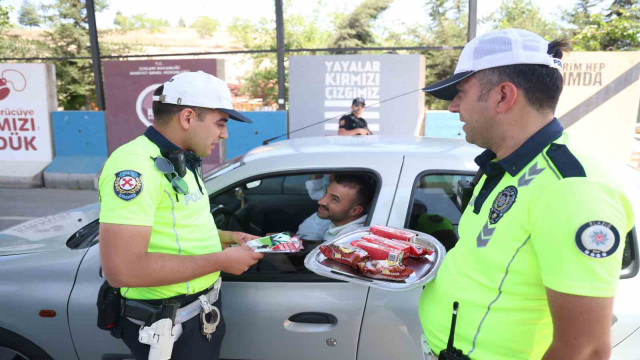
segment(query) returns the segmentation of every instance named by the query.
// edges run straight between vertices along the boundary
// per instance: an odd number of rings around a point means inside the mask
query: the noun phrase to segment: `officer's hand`
[[[238,246],[234,247],[229,247],[221,252],[224,256],[221,270],[227,273],[235,275],[240,275],[264,256],[262,253],[258,253],[248,246]]]
[[[231,238],[235,243],[240,244],[244,244],[245,242],[253,240],[259,238],[259,236],[254,235],[242,232],[230,232]]]

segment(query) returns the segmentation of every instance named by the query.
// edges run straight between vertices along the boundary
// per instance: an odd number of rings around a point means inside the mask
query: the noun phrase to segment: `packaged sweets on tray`
[[[325,276],[390,290],[399,290],[408,289],[430,281],[434,276],[445,253],[444,247],[433,237],[416,231],[377,225],[369,227],[364,227],[324,243],[310,252],[305,259],[305,266],[316,273]]]

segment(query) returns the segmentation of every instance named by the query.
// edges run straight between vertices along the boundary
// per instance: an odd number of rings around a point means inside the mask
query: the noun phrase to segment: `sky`
[[[95,16],[99,28],[107,28],[112,27],[116,12],[119,11],[126,16],[138,14],[144,14],[149,17],[167,19],[171,25],[177,25],[179,19],[183,18],[188,25],[198,16],[208,16],[216,19],[224,26],[228,25],[234,17],[238,17],[251,20],[257,20],[262,17],[275,18],[274,0],[182,0],[177,7],[176,2],[159,0],[110,0],[110,7]],[[383,15],[382,20],[386,26],[392,28],[405,24],[409,25],[424,22],[428,19],[424,9],[425,0],[395,0]],[[321,15],[326,18],[330,12],[350,12],[363,0],[322,0],[322,9],[327,12]],[[558,1],[542,0],[532,0],[533,3],[541,9],[542,14],[553,19],[559,7],[567,8],[573,4],[575,0],[562,0]],[[501,0],[478,0],[478,19],[488,15],[500,6]],[[316,8],[318,0],[293,0],[291,11],[300,14],[304,14]],[[12,21],[17,23],[17,13],[24,0],[0,0],[0,4],[4,6],[13,6]],[[480,34],[488,30],[479,25],[476,33]],[[35,4],[50,0],[29,0]]]

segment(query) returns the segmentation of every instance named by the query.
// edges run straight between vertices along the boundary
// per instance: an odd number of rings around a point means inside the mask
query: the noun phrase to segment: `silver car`
[[[418,218],[424,214],[434,214],[450,220],[454,234],[461,214],[455,200],[458,181],[472,178],[477,168],[472,159],[482,150],[461,140],[412,137],[357,136],[349,137],[334,136],[288,140],[257,148],[224,164],[206,176],[205,182],[215,220],[220,229],[240,230],[256,234],[279,231],[294,231],[305,218],[317,210],[317,203],[309,198],[304,182],[312,175],[344,172],[369,174],[376,182],[376,193],[366,224],[381,224],[415,229]],[[242,276],[223,275],[223,310],[227,323],[227,331],[222,350],[222,359],[345,359],[422,359],[421,330],[416,310],[421,288],[400,292],[391,292],[320,277],[304,268],[304,255],[320,242],[307,242],[303,254],[269,254]],[[99,208],[96,204],[63,214],[27,222],[0,233],[0,359],[125,359],[131,357],[123,343],[96,327],[96,295],[103,281],[100,266],[98,223]],[[612,359],[640,359],[640,309],[637,304],[640,288],[637,239],[634,232],[628,234],[612,322]],[[629,168],[622,170],[635,204],[639,204],[640,178],[638,172]],[[640,224],[640,209],[636,209],[636,224]]]

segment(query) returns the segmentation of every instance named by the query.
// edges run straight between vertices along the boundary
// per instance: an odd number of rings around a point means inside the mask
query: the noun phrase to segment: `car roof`
[[[441,157],[452,156],[472,159],[484,150],[461,139],[435,138],[417,136],[395,135],[371,135],[369,136],[333,136],[297,138],[273,143],[253,149],[243,156],[243,161],[251,161],[268,157],[277,157],[303,153],[324,154],[356,154],[360,153],[371,155],[380,154],[435,156]]]

